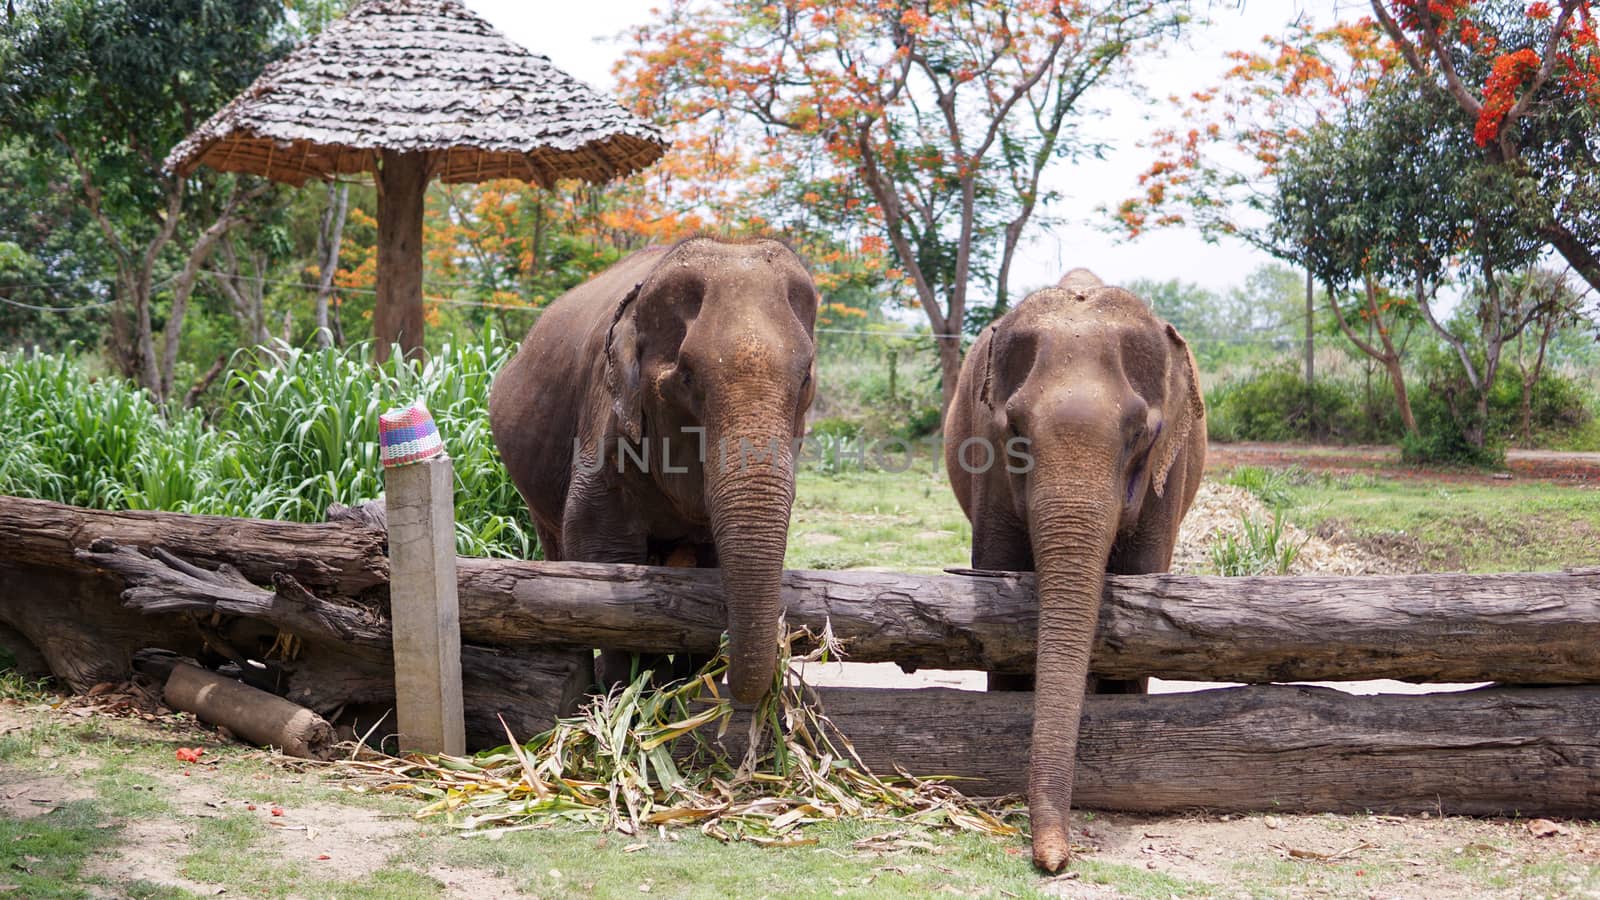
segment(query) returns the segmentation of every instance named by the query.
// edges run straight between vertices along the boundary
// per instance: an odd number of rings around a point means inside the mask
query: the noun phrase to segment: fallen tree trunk
[[[1163,575],[1108,578],[1092,666],[1102,676],[1256,682],[1392,678],[1417,682],[1600,683],[1600,569],[1565,573],[1340,577],[1226,578]],[[497,647],[566,645],[654,652],[713,651],[726,622],[718,573],[712,570],[460,559],[458,577],[463,641]],[[355,597],[374,615],[384,615],[387,571],[382,534],[353,521],[315,526],[151,513],[110,513],[0,497],[0,563],[83,570],[96,562],[73,554],[101,536],[134,547],[164,546],[177,556],[212,567],[228,563],[257,585],[284,575],[332,603]],[[913,667],[1016,671],[1032,669],[1036,612],[1032,575],[996,572],[937,576],[847,571],[786,573],[784,593],[790,625],[830,626],[857,661],[891,661]],[[23,621],[33,615],[22,596],[0,592],[0,620],[27,634]]]
[[[247,659],[270,659],[286,633],[301,643],[283,649],[271,668],[282,676],[282,692],[288,700],[331,718],[350,706],[393,708],[395,697],[391,626],[385,603],[315,595],[288,574],[278,573],[271,580],[272,590],[256,586],[229,565],[214,571],[201,569],[158,548],[149,556],[102,539],[77,554],[85,563],[121,578],[123,605],[148,614],[187,615],[204,622],[228,617],[256,627],[254,633],[209,635],[211,645],[228,647],[228,655],[246,669]],[[477,747],[505,744],[507,727],[521,740],[549,728],[556,716],[570,712],[592,684],[592,667],[590,651],[565,648],[519,648],[518,652],[463,643],[462,670],[468,739]]]
[[[6,626],[0,633],[0,641],[24,666],[35,667],[42,661],[49,673],[75,692],[83,692],[103,682],[120,682],[131,673],[134,652],[149,646],[161,646],[190,656],[200,651],[203,642],[183,618],[169,615],[146,615],[116,602],[124,583],[112,574],[88,568],[62,568],[17,564],[0,555],[0,622]]]
[[[313,589],[354,596],[375,587],[387,587],[388,573],[385,533],[358,525],[354,520],[314,524],[144,511],[109,511],[85,509],[39,500],[0,496],[0,562],[56,567],[77,567],[74,552],[102,539],[124,546],[147,548],[160,546],[175,555],[208,568],[229,564],[253,582],[266,583],[277,573],[286,574]]]
[[[1480,815],[1538,815],[1592,817],[1600,814],[1600,687],[1500,688],[1445,694],[1353,696],[1322,687],[1256,686],[1178,694],[1089,696],[1078,744],[1074,805],[1087,808],[1149,812],[1202,808],[1217,811],[1381,812]],[[967,794],[984,795],[1026,792],[1033,694],[970,692],[946,689],[907,690],[820,688],[825,711],[875,772],[954,775],[973,780],[956,784]],[[725,731],[724,743],[737,755],[748,721],[742,717]]]

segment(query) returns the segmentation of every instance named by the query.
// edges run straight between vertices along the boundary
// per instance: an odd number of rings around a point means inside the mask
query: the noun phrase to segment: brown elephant
[[[638,252],[552,302],[491,387],[490,426],[509,473],[527,503],[547,559],[623,563],[676,560],[721,568],[729,615],[731,692],[741,701],[759,700],[773,680],[780,613],[780,584],[794,489],[794,456],[814,390],[816,290],[804,262],[783,243],[772,240],[732,242],[703,237]],[[601,654],[602,684],[626,677],[626,654]]]
[[[1035,864],[1056,872],[1069,860],[1068,821],[1078,729],[1105,573],[1134,574],[1167,571],[1180,523],[1199,487],[1206,446],[1205,414],[1192,354],[1175,328],[1156,317],[1136,295],[1104,285],[1087,270],[1074,270],[1058,286],[1037,291],[983,332],[964,363],[946,425],[946,465],[954,490],[973,527],[972,565],[981,569],[1037,572],[1039,606],[1034,715],[1028,794]],[[991,690],[1018,686],[1012,680],[990,674]]]

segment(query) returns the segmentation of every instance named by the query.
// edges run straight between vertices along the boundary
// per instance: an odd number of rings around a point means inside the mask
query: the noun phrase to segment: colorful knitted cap
[[[379,420],[382,465],[386,467],[406,465],[443,455],[442,439],[430,414],[423,404],[419,401],[410,406],[392,409],[380,415]]]

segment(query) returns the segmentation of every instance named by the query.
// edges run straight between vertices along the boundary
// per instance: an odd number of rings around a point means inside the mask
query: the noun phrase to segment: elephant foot
[[[1041,827],[1036,825],[1033,832],[1032,845],[1033,860],[1036,867],[1048,873],[1055,874],[1065,868],[1070,861],[1071,854],[1069,837],[1066,827]]]

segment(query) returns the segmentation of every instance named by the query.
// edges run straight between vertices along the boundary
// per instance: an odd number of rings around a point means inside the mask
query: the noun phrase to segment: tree
[[[1290,239],[1303,243],[1318,274],[1334,288],[1357,282],[1366,290],[1368,311],[1378,318],[1381,351],[1354,334],[1333,291],[1330,296],[1342,330],[1359,349],[1383,362],[1389,370],[1408,432],[1415,434],[1397,351],[1379,311],[1417,313],[1460,358],[1472,402],[1473,414],[1457,416],[1467,443],[1479,451],[1485,448],[1489,401],[1506,344],[1519,336],[1538,311],[1501,289],[1506,274],[1532,265],[1541,251],[1539,206],[1518,192],[1527,185],[1482,158],[1464,131],[1451,127],[1461,119],[1460,111],[1436,96],[1410,89],[1403,78],[1371,92],[1344,123],[1326,123],[1284,154],[1274,223]],[[1435,309],[1440,288],[1451,282],[1476,285],[1467,298],[1474,328],[1470,335],[1445,327]],[[1386,297],[1379,309],[1378,283],[1405,284],[1410,290],[1405,302]]]
[[[73,343],[96,345],[105,323],[107,295],[97,275],[110,262],[87,212],[71,195],[72,173],[58,159],[34,155],[12,140],[0,139],[0,346],[37,346],[60,350]]]
[[[1532,446],[1532,415],[1534,391],[1543,373],[1551,341],[1562,329],[1578,325],[1583,321],[1583,295],[1572,285],[1570,272],[1536,266],[1507,279],[1505,289],[1514,296],[1514,307],[1529,310],[1529,321],[1516,341],[1515,360],[1519,375],[1520,391],[1518,432],[1524,446]]]
[[[675,122],[719,118],[732,127],[755,126],[783,169],[872,227],[888,245],[938,341],[944,407],[953,398],[973,282],[992,284],[997,305],[1005,306],[1012,258],[1039,206],[1050,198],[1040,185],[1045,168],[1079,149],[1067,127],[1092,89],[1114,77],[1137,50],[1176,33],[1188,16],[1184,0],[781,0],[759,5],[723,0],[705,4],[674,0],[655,22],[639,29],[623,66],[624,88]]]
[[[215,109],[247,85],[280,49],[282,2],[262,0],[41,0],[24,6],[0,28],[0,67],[8,76],[0,87],[0,127],[34,153],[62,161],[72,174],[71,192],[89,213],[113,259],[111,355],[120,369],[162,398],[170,393],[189,301],[207,257],[239,222],[243,211],[269,189],[267,185],[213,174],[182,179],[160,170],[164,154]],[[167,299],[159,352],[155,339],[159,299]]]
[[[1600,74],[1595,17],[1588,0],[1525,3],[1520,0],[1371,0],[1371,7],[1383,31],[1395,45],[1419,90],[1452,103],[1464,113],[1455,128],[1471,137],[1486,162],[1500,170],[1503,181],[1537,214],[1537,235],[1557,251],[1592,288],[1600,290]]]

